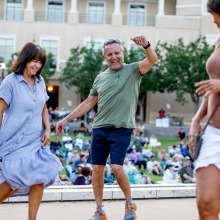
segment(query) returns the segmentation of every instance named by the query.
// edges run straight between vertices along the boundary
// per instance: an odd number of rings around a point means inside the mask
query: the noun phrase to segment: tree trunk
[[[145,96],[141,98],[138,102],[140,109],[140,114],[139,112],[140,119],[140,123],[143,123],[144,121],[144,100]]]

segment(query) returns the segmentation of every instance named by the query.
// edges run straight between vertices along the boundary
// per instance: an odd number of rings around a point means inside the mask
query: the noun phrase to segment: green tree
[[[95,77],[101,72],[103,65],[102,51],[100,50],[96,50],[94,46],[94,45],[93,41],[90,48],[82,47],[71,48],[71,54],[69,58],[66,63],[66,65],[62,72],[62,76],[60,78],[61,82],[64,82],[67,88],[70,88],[74,86],[77,88],[77,92],[80,96],[82,100],[84,100],[88,97],[90,90],[92,87]]]
[[[161,54],[162,48],[158,47],[161,45],[157,46],[156,46],[155,50],[158,56],[158,62],[148,71],[146,75],[143,76],[141,81],[140,90],[138,101],[138,103],[140,110],[140,121],[143,122],[144,120],[144,103],[148,91],[155,92],[159,92],[163,93],[166,89],[166,85],[162,77],[163,67],[164,69],[163,62],[163,57]],[[146,54],[144,49],[140,47],[136,48],[138,49],[131,48],[128,52],[125,48],[126,53],[125,54],[125,63],[131,63],[140,61],[146,58]]]
[[[46,64],[45,65],[43,69],[42,74],[41,74],[44,79],[47,84],[49,79],[53,74],[54,74],[56,70],[56,66],[54,56],[52,53],[48,53],[47,56]]]
[[[194,111],[196,112],[198,108],[199,104],[199,97],[195,91],[195,83],[204,80],[208,78],[208,76],[205,68],[205,64],[208,58],[213,51],[213,47],[206,42],[205,37],[200,37],[193,41],[188,44],[184,44],[183,39],[180,39],[176,42],[172,44],[164,43],[159,43],[160,48],[165,48],[165,55],[163,59],[163,63],[164,67],[163,72],[163,76],[161,76],[164,80],[165,87],[167,92],[176,92],[176,101],[180,102],[183,106],[187,101],[186,94],[190,95],[191,99],[194,104]]]

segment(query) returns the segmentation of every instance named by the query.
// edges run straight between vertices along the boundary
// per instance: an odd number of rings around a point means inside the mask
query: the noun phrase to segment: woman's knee
[[[219,204],[218,206],[219,202],[215,202],[217,201],[215,200],[214,199],[204,195],[202,196],[198,196],[197,199],[197,205],[200,216],[218,216],[220,209]]]

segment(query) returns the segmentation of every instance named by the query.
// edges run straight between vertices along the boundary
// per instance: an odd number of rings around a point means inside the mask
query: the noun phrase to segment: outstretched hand
[[[134,43],[140,46],[145,47],[148,43],[148,42],[145,36],[141,35],[140,36],[136,36],[136,37],[130,39],[134,42]]]
[[[200,87],[196,90],[196,93],[199,95],[201,95],[205,94],[204,98],[205,97],[206,98],[211,94],[220,92],[220,79],[211,79],[209,80],[202,81],[200,82],[195,84],[196,87]]]
[[[65,118],[63,119],[59,122],[57,123],[56,128],[56,134],[59,136],[63,135],[64,131],[64,129],[67,123],[68,123],[66,119]]]

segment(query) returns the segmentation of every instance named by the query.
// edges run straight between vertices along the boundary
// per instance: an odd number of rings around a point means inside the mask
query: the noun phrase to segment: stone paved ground
[[[198,219],[196,204],[195,198],[189,198],[185,199],[160,199],[138,200],[136,202],[138,205],[138,220],[194,220]],[[95,205],[94,201],[87,201],[85,202],[42,202],[37,220],[88,220],[94,211]],[[12,203],[6,204],[0,204],[0,220],[27,220],[27,203]],[[122,220],[124,213],[124,201],[105,201],[104,203],[106,212],[108,216],[108,220]]]

